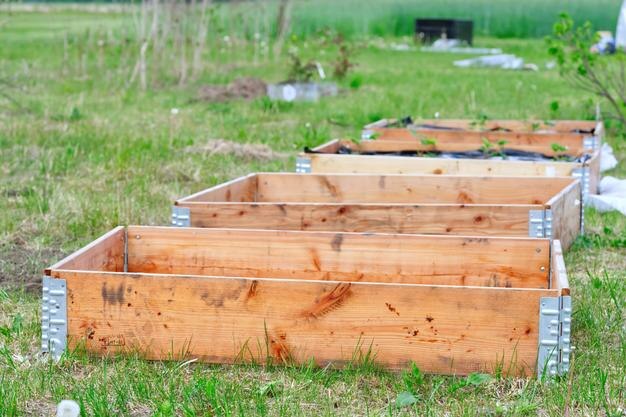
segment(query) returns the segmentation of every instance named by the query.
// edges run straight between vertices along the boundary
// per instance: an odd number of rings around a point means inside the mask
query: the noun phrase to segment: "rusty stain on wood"
[[[314,305],[305,310],[302,314],[302,316],[317,319],[340,307],[350,295],[350,291],[351,283],[339,283],[329,293],[322,296],[315,300]]]

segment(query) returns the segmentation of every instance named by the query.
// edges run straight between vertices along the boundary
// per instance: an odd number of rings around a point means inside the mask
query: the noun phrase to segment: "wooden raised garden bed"
[[[545,369],[551,374],[567,373],[569,353],[569,324],[571,308],[569,288],[558,242],[545,239],[372,234],[128,226],[119,227],[45,271],[43,283],[42,347],[58,358],[67,346],[71,349],[79,347],[98,355],[133,353],[154,360],[195,358],[212,363],[258,362],[331,364],[337,366],[368,356],[385,367],[402,368],[414,361],[424,372],[450,374],[499,371],[511,375],[532,375]]]
[[[343,174],[334,175],[326,174],[258,173],[239,178],[178,200],[173,208],[173,224],[178,226],[327,231],[472,235],[489,236],[547,237],[561,240],[564,248],[568,248],[578,235],[581,227],[580,181],[570,178],[520,178],[488,177]]]
[[[383,119],[365,126],[362,133],[362,139],[405,140],[418,142],[424,147],[423,139],[427,141],[431,149],[449,150],[451,146],[457,145],[456,150],[471,150],[483,147],[486,139],[496,147],[539,153],[549,156],[560,155],[579,155],[586,152],[599,150],[604,132],[603,121],[582,121],[566,120],[549,122],[542,121],[494,120],[481,122],[459,119],[427,119],[414,122],[410,120],[399,121]],[[504,141],[503,145],[498,145],[498,141]]]
[[[296,161],[296,172],[303,173],[361,173],[384,174],[421,174],[526,177],[548,177],[571,176],[581,179],[583,194],[596,193],[600,174],[600,154],[596,152],[584,155],[576,161],[569,162],[558,160],[527,161],[508,159],[473,159],[465,157],[452,157],[444,158],[428,155],[427,150],[422,153],[427,156],[413,156],[416,154],[406,154],[406,141],[382,140],[362,141],[358,144],[347,140],[333,140],[301,154]]]

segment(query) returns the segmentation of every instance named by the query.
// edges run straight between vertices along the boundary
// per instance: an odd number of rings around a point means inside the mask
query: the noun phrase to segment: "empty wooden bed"
[[[377,363],[393,369],[403,368],[414,361],[424,372],[461,375],[476,372],[501,372],[507,375],[565,374],[569,366],[571,303],[567,278],[558,241],[543,239],[406,235],[128,226],[119,227],[46,270],[43,280],[42,349],[57,358],[67,349],[81,348],[98,355],[133,353],[150,360],[191,359],[215,363],[306,363],[311,360],[321,366],[340,366],[368,355]]]
[[[179,226],[356,232],[371,232],[536,237],[547,237],[561,240],[564,248],[568,248],[578,235],[581,228],[581,193],[579,181],[571,178],[510,177],[485,177],[417,175],[323,174],[259,173],[248,175],[177,200],[173,208],[172,223]]]

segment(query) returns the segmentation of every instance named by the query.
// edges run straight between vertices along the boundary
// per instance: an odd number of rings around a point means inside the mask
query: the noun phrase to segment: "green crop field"
[[[159,68],[150,67],[147,91],[130,81],[140,48],[135,38],[135,14],[48,10],[43,12],[0,11],[0,416],[53,415],[55,403],[66,398],[78,401],[85,416],[341,415],[490,416],[626,416],[626,218],[617,212],[602,214],[586,210],[586,232],[566,255],[574,302],[573,343],[576,347],[570,376],[550,381],[475,374],[468,377],[423,375],[413,368],[397,374],[378,368],[374,355],[340,370],[307,366],[207,365],[190,362],[146,362],[137,357],[99,359],[78,350],[53,363],[40,355],[40,279],[43,269],[119,224],[168,225],[172,200],[253,171],[293,171],[296,151],[338,137],[358,138],[363,124],[385,117],[412,116],[449,118],[594,119],[598,99],[565,83],[556,69],[549,69],[545,41],[531,36],[546,34],[560,9],[569,8],[574,17],[613,27],[619,2],[486,2],[445,1],[422,9],[437,17],[458,4],[453,15],[476,18],[478,34],[476,46],[497,47],[538,65],[538,72],[455,68],[452,63],[459,55],[391,50],[389,44],[407,42],[408,17],[418,13],[422,4],[387,0],[365,7],[353,0],[340,3],[325,1],[300,3],[294,10],[294,33],[304,35],[288,40],[285,49],[297,47],[302,58],[319,60],[329,72],[338,47],[315,33],[320,27],[336,25],[355,35],[349,42],[356,65],[340,84],[341,94],[315,103],[274,103],[262,98],[210,102],[197,99],[201,85],[227,83],[239,77],[256,77],[272,83],[286,79],[289,69],[287,55],[275,56],[237,30],[238,20],[225,4],[213,14],[211,37],[202,57],[203,67],[197,78],[181,82],[171,70],[179,61],[166,55]],[[269,158],[254,151],[240,155],[211,153],[206,145],[217,138],[242,144],[264,144],[275,153]],[[609,175],[626,178],[626,145],[624,128],[607,120],[609,141],[621,163]],[[269,12],[258,19],[241,15],[241,21],[266,29]]]

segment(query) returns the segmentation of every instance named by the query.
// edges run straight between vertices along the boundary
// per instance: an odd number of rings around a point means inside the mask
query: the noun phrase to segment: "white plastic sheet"
[[[607,176],[601,179],[599,186],[599,195],[590,195],[586,202],[588,206],[592,207],[601,212],[606,212],[616,210],[626,216],[626,179],[619,179],[611,176]]]
[[[617,166],[618,162],[611,147],[608,143],[603,143],[601,150],[600,167],[600,171],[603,172],[614,168]]]
[[[526,69],[536,69],[530,67],[531,64],[525,65],[523,58],[518,57],[512,54],[498,54],[496,55],[488,55],[467,59],[454,61],[454,65],[458,67],[468,68],[469,67],[485,67],[507,69],[517,70]]]

